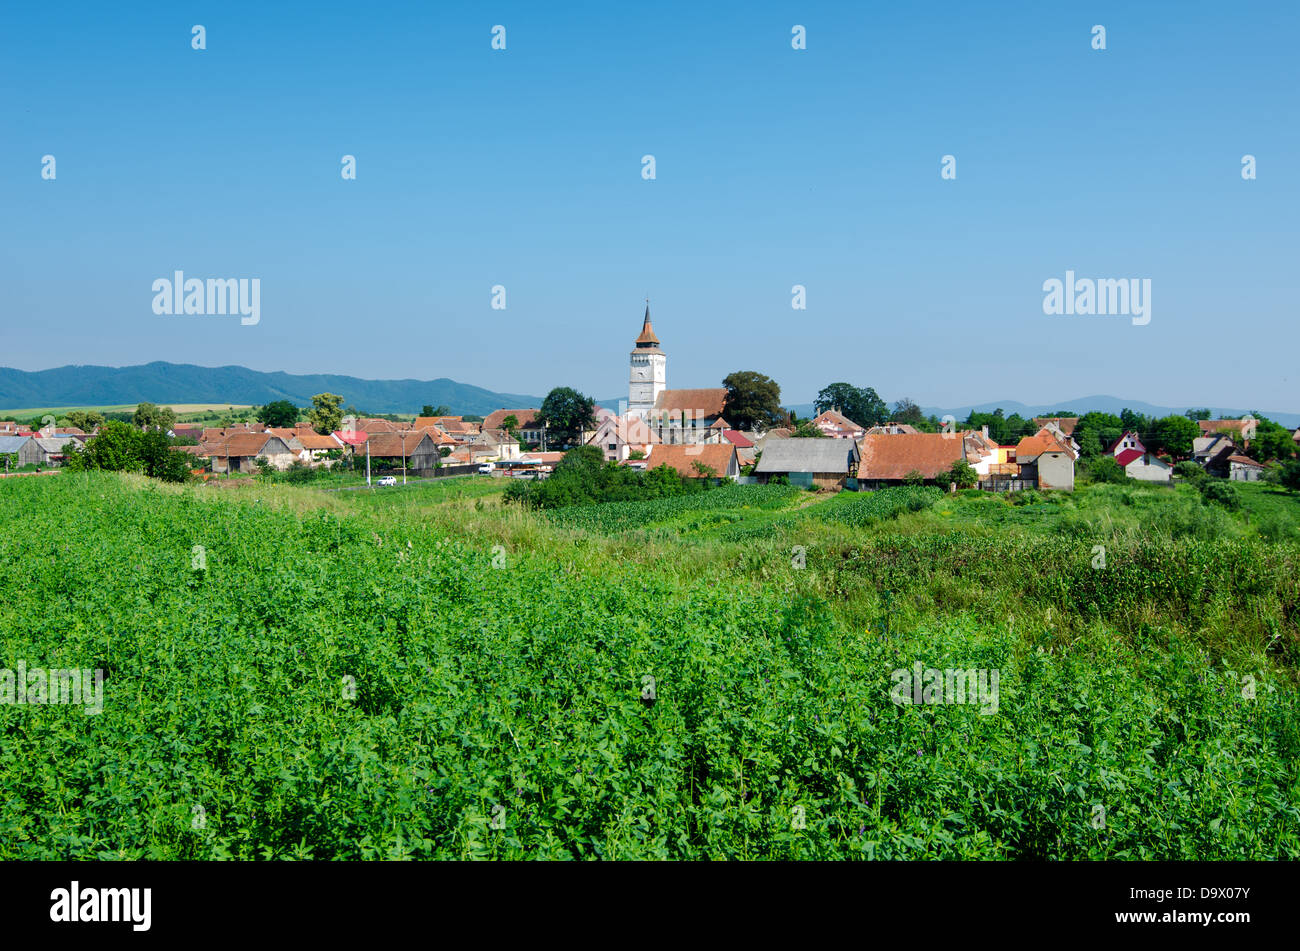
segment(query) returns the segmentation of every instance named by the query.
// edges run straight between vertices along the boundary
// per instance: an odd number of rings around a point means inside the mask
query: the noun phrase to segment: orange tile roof
[[[654,406],[654,413],[677,413],[690,412],[706,418],[722,416],[727,393],[726,388],[699,388],[697,389],[667,389],[660,392]]]
[[[1076,428],[1079,418],[1077,417],[1036,417],[1032,420],[1036,426],[1042,427],[1050,422],[1058,425],[1066,436],[1071,436]]]
[[[391,432],[369,433],[368,443],[370,456],[389,457],[411,456],[429,436],[428,431],[421,430],[413,432]]]
[[[498,429],[502,427],[503,420],[510,415],[516,416],[518,423],[518,428],[522,430],[531,428],[541,410],[534,408],[524,409],[500,409],[489,414],[481,424],[483,429]]]
[[[864,480],[901,480],[914,470],[926,478],[933,478],[949,470],[954,462],[964,458],[964,439],[956,434],[928,433],[900,434],[866,434],[859,441],[860,454],[858,477]]]
[[[646,461],[647,467],[651,469],[667,464],[684,477],[699,478],[700,474],[694,468],[696,461],[711,468],[718,477],[726,476],[730,470],[730,465],[736,454],[735,447],[729,443],[704,445],[653,445]]]

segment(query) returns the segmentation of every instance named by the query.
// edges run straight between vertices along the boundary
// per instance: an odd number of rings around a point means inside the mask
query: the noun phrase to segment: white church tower
[[[650,414],[658,396],[666,387],[666,355],[660,348],[651,324],[648,300],[642,330],[635,342],[635,347],[630,356],[630,372],[629,395],[627,415],[644,419]]]

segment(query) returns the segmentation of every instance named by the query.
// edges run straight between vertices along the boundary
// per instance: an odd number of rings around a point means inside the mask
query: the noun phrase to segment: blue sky
[[[159,360],[382,378],[451,378],[513,393],[571,384],[602,399],[626,393],[627,358],[648,294],[673,387],[716,385],[732,369],[755,369],[775,377],[792,404],[841,379],[934,406],[1007,398],[1040,404],[1101,392],[1164,405],[1228,405],[1294,412],[1300,290],[1300,90],[1295,59],[1300,7],[1292,3],[934,2],[922,5],[662,2],[641,5],[597,3],[353,4],[24,4],[0,15],[0,273],[4,365],[33,370],[73,363],[124,365]],[[180,269],[188,276],[261,278],[261,321],[154,315],[151,282]],[[1151,279],[1152,319],[1044,316],[1042,283],[1070,269],[1081,277]],[[807,286],[807,311],[791,310],[793,284]],[[1242,181],[1242,155],[1256,155],[1258,180]],[[190,49],[192,25],[206,26],[207,50]],[[791,50],[792,25],[807,27],[807,50]],[[357,180],[340,178],[342,155],[356,155]],[[41,156],[56,156],[57,180],[41,180]],[[493,24],[506,26],[507,50],[490,49]],[[641,155],[655,155],[657,180],[641,179]],[[1091,49],[1092,25],[1107,27],[1107,50]],[[940,179],[942,155],[956,156],[957,179]],[[494,284],[506,286],[507,309],[490,309]]]

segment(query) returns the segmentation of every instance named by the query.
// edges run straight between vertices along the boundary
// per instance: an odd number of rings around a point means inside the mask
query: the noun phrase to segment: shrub
[[[913,469],[906,474],[903,479],[904,486],[913,487],[918,487],[924,485],[925,481],[924,476],[917,470]]]
[[[1185,460],[1177,463],[1174,467],[1174,475],[1180,478],[1194,481],[1207,477],[1207,474],[1203,468],[1195,462],[1189,460]]]
[[[1207,479],[1198,484],[1198,488],[1202,496],[1202,501],[1206,504],[1217,504],[1234,511],[1240,508],[1241,501],[1238,489],[1226,480],[1216,479]]]
[[[1087,468],[1088,477],[1094,482],[1101,483],[1124,484],[1128,478],[1124,470],[1112,456],[1104,456],[1092,461]]]
[[[1280,481],[1283,486],[1294,491],[1300,491],[1300,460],[1290,460],[1283,463],[1280,472]]]
[[[962,459],[954,462],[948,474],[948,481],[954,482],[959,489],[973,488],[978,482],[978,475],[973,467],[966,460]]]

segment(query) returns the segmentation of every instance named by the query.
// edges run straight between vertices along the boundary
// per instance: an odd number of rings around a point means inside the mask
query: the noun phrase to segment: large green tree
[[[165,432],[173,427],[176,421],[176,413],[169,407],[163,407],[147,402],[139,403],[132,418],[134,424],[141,429],[153,429]]]
[[[1171,415],[1156,420],[1152,432],[1154,447],[1158,452],[1168,453],[1174,456],[1187,456],[1192,453],[1194,440],[1202,433],[1196,422],[1183,415]]]
[[[66,415],[69,425],[80,429],[87,433],[92,432],[96,426],[102,425],[105,421],[103,414],[97,411],[91,410],[86,411],[80,410],[73,410]]]
[[[288,400],[278,400],[261,407],[257,414],[257,420],[270,427],[277,428],[287,428],[292,427],[297,423],[299,416],[298,407]]]
[[[312,399],[313,407],[308,417],[314,431],[323,434],[330,434],[341,427],[343,396],[326,392],[314,395]]]
[[[909,398],[902,398],[894,405],[891,417],[891,421],[917,427],[925,422],[925,417],[922,410],[916,402]]]
[[[558,387],[551,390],[543,401],[536,420],[546,428],[548,442],[563,446],[577,443],[581,432],[595,427],[595,400],[569,387]]]
[[[739,429],[769,428],[779,424],[788,417],[780,405],[780,386],[766,375],[753,371],[736,371],[724,378],[722,382],[727,391],[723,409],[723,416],[730,425]]]
[[[814,402],[814,407],[819,414],[828,410],[834,409],[863,427],[870,427],[889,421],[889,407],[872,387],[857,387],[847,383],[839,382],[830,384],[819,392]]]

